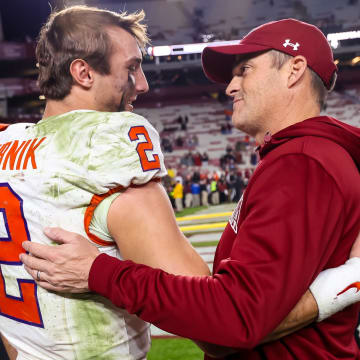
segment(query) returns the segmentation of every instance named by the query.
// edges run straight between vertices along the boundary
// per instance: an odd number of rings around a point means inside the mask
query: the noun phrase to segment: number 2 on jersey
[[[3,216],[2,220],[0,216],[0,221],[3,221],[3,228],[6,229],[8,236],[0,238],[0,315],[7,317],[20,322],[39,327],[44,327],[37,299],[37,285],[33,280],[25,279],[17,279],[17,284],[20,296],[16,296],[8,294],[6,288],[6,284],[2,266],[3,265],[20,267],[22,264],[19,259],[19,254],[24,251],[21,245],[23,241],[30,240],[26,219],[24,217],[22,200],[12,189],[7,183],[0,183],[0,211]]]
[[[135,126],[130,128],[130,130],[128,134],[131,141],[139,140],[139,135],[143,135],[145,137],[146,141],[138,143],[136,150],[138,153],[143,171],[146,171],[160,169],[160,162],[158,154],[153,154],[154,160],[149,160],[147,156],[146,151],[153,151],[153,144],[147,131],[144,126]]]

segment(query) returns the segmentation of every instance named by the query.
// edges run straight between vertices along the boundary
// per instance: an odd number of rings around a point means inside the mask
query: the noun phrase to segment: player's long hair
[[[73,79],[70,73],[70,65],[72,61],[79,58],[85,60],[94,70],[103,75],[110,74],[111,41],[107,32],[108,27],[117,26],[127,31],[135,37],[140,47],[144,51],[145,46],[149,41],[146,25],[142,23],[146,13],[142,10],[132,14],[114,12],[86,6],[73,6],[51,14],[47,22],[41,29],[36,49],[36,56],[39,67],[38,83],[41,91],[47,99],[61,100],[69,94],[73,83]]]

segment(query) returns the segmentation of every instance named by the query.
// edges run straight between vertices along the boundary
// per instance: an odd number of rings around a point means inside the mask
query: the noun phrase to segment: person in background
[[[205,175],[200,181],[200,187],[201,205],[204,206],[208,206],[208,194],[209,196],[207,189],[207,178]]]
[[[218,182],[214,177],[210,182],[210,188],[211,204],[214,205],[218,205],[220,201],[219,193],[218,188]]]
[[[185,203],[185,207],[188,208],[192,207],[193,201],[193,196],[191,192],[191,180],[190,176],[188,176],[185,181],[184,188]]]
[[[200,206],[200,186],[198,182],[193,180],[192,181],[191,185],[192,201],[193,207],[197,207]]]
[[[173,195],[175,202],[175,208],[177,212],[179,212],[183,210],[183,190],[182,179],[177,176],[176,179],[176,183],[173,190]]]
[[[204,152],[201,157],[202,163],[204,167],[207,167],[208,166],[209,158],[207,152]]]
[[[225,176],[221,176],[217,184],[217,189],[219,193],[219,200],[220,204],[224,203],[228,201],[228,189],[227,184],[225,180]]]

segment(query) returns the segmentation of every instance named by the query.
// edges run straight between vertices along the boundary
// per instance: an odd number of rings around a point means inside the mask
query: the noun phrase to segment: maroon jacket
[[[354,305],[320,323],[314,323],[282,339],[263,345],[258,345],[265,336],[273,330],[292,309],[320,271],[330,267],[335,267],[345,262],[360,227],[360,130],[328,117],[318,117],[303,121],[279,132],[260,148],[261,160],[223,234],[215,255],[213,277],[191,277],[170,275],[163,271],[101,255],[95,261],[90,271],[89,288],[107,297],[115,304],[167,331],[189,338],[239,348],[239,353],[228,358],[234,359],[360,359],[359,351],[354,339],[354,332],[360,306]]]

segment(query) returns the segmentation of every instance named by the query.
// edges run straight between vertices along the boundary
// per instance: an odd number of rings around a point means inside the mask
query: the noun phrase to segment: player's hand
[[[60,228],[48,228],[43,231],[50,239],[60,244],[57,246],[51,246],[28,241],[23,242],[23,248],[30,254],[21,254],[20,259],[24,264],[26,269],[36,282],[40,286],[48,290],[60,292],[80,293],[89,291],[88,286],[88,278],[91,266],[95,259],[100,253],[96,247],[92,245],[89,241],[80,235],[66,231]]]
[[[355,257],[360,257],[360,233],[359,233],[356,240],[355,241],[351,250],[350,254],[350,258]]]

